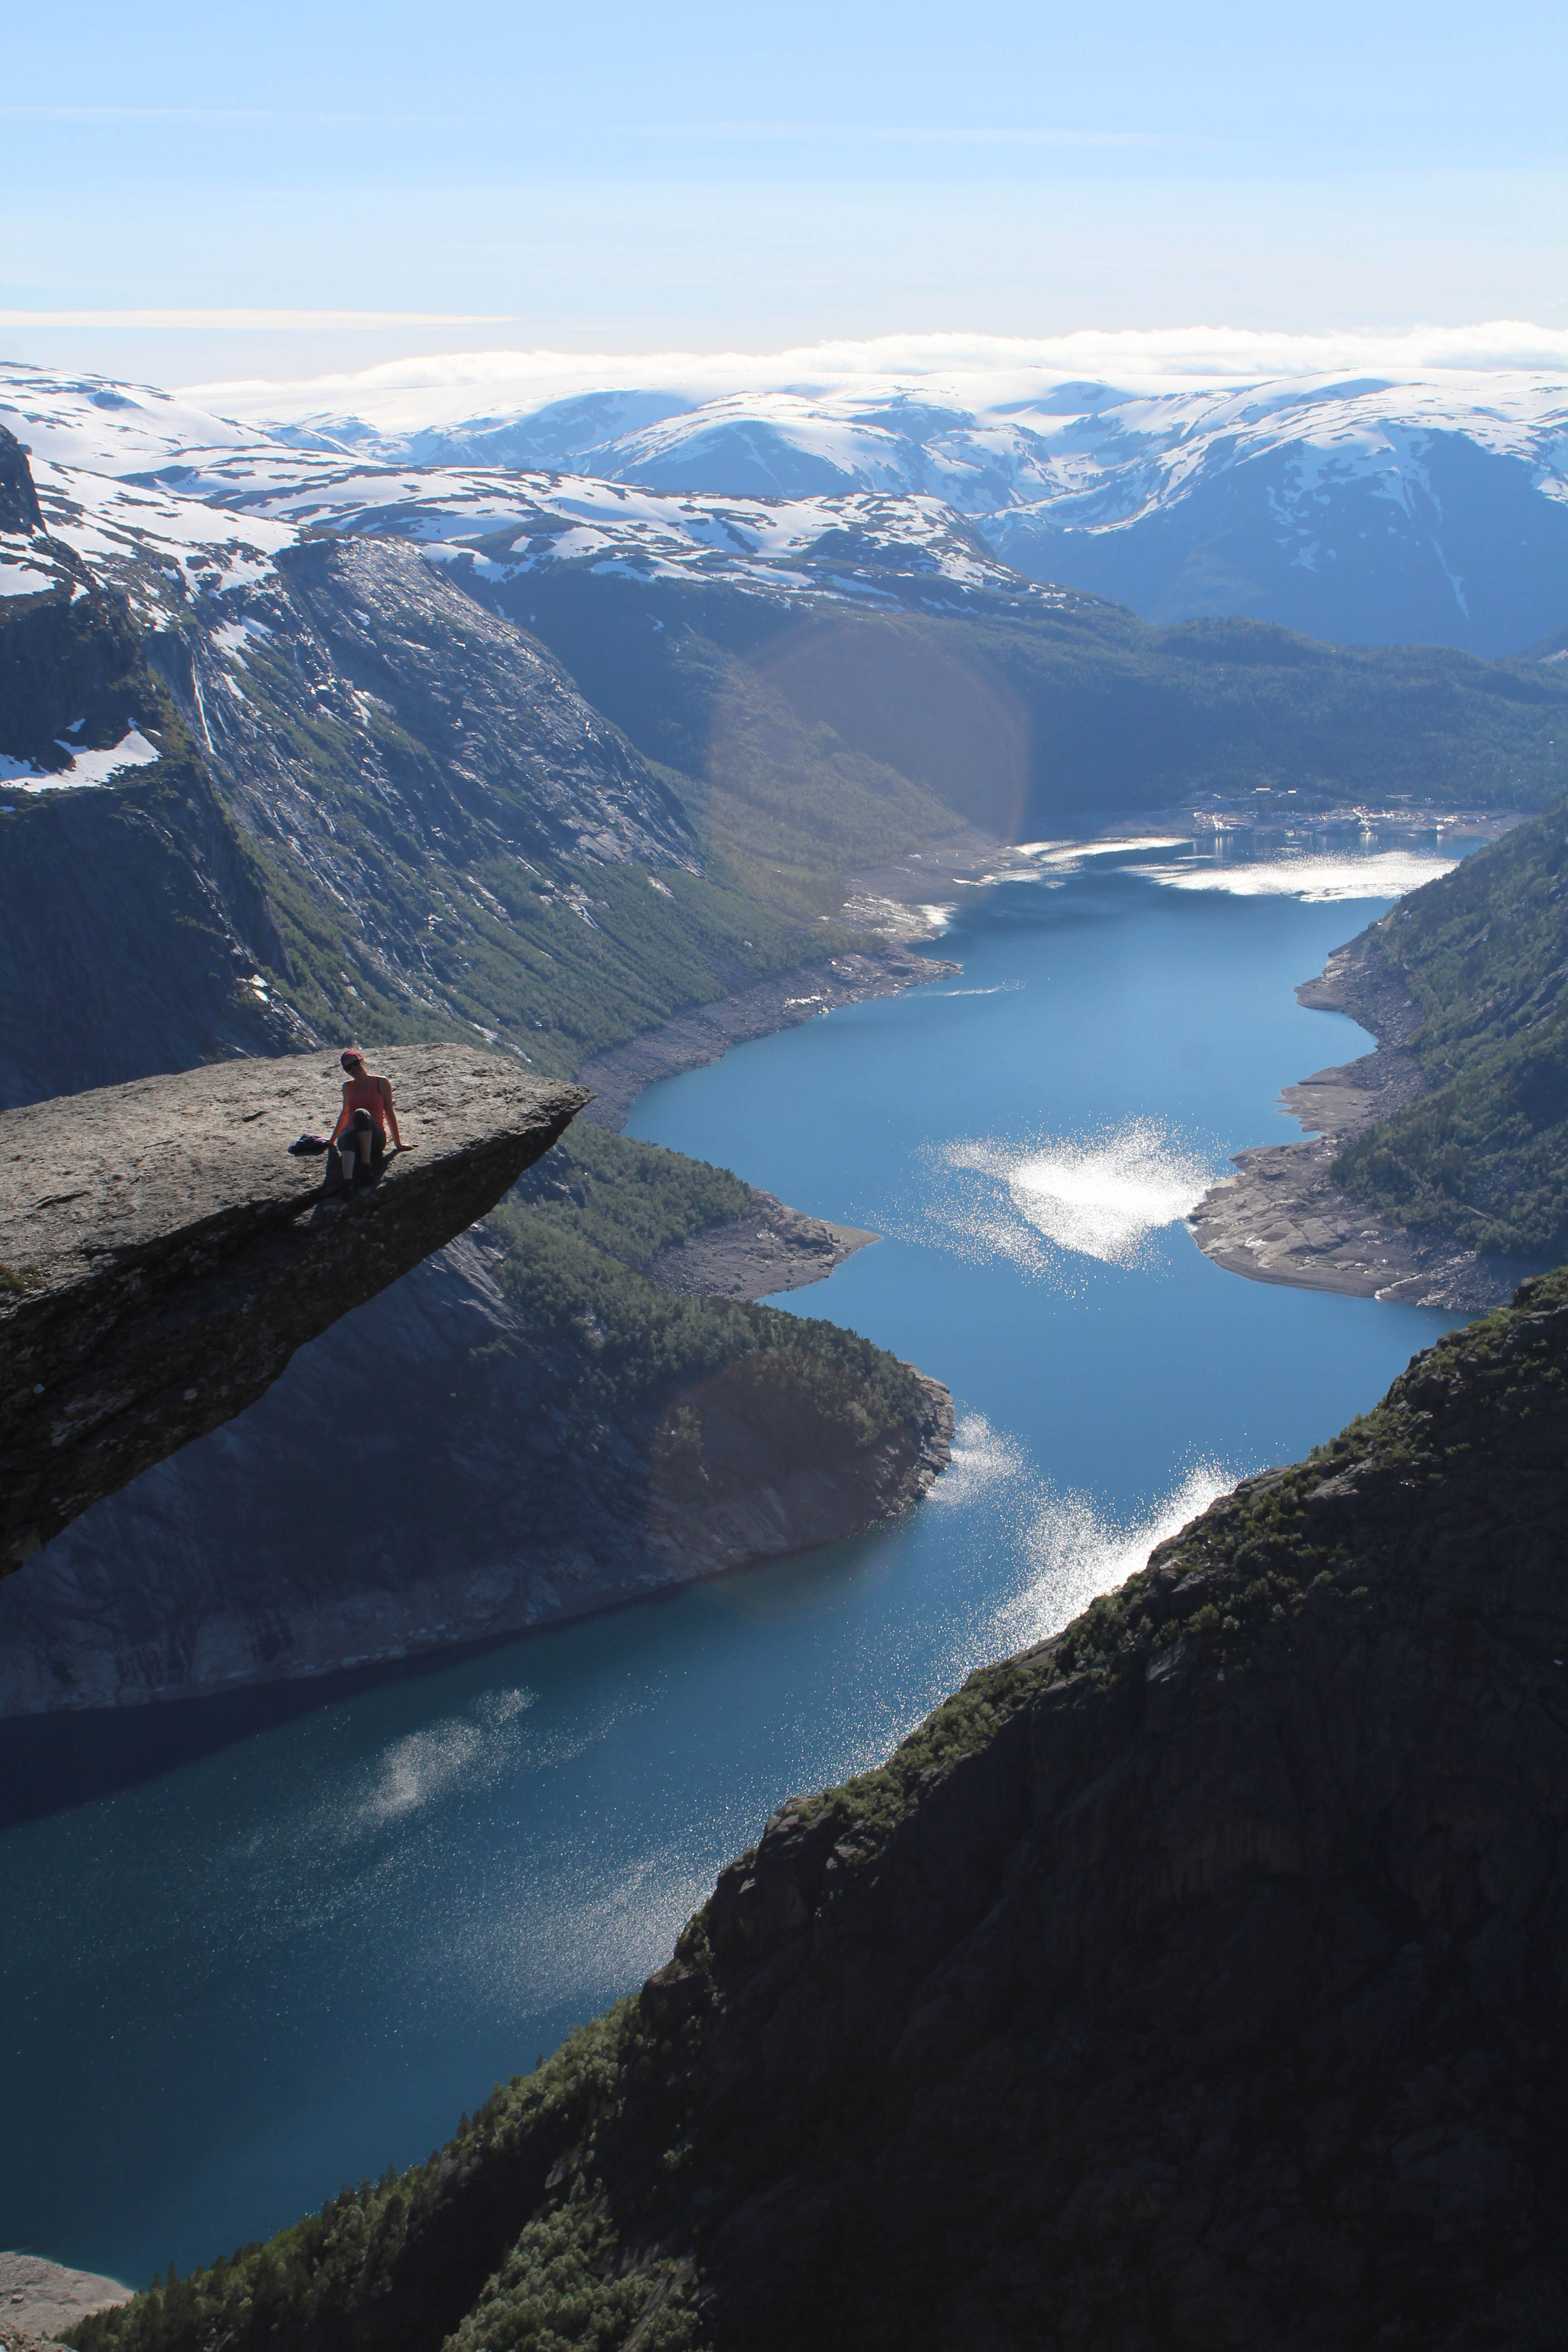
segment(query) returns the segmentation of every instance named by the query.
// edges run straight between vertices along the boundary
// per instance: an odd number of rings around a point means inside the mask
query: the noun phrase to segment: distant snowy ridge
[[[389,430],[351,410],[274,422],[273,430],[396,463],[552,467],[665,492],[793,499],[862,494],[939,499],[975,524],[996,554],[1024,572],[1126,600],[1149,619],[1181,619],[1204,612],[1250,612],[1333,638],[1430,637],[1490,653],[1513,652],[1568,613],[1568,380],[1562,374],[1288,379],[1257,386],[1129,392],[1101,382],[1041,383],[987,408],[924,383],[864,382],[828,390],[776,389],[697,400],[611,389],[522,412]]]
[[[591,363],[504,353],[414,362],[317,384],[223,387],[246,422],[179,397],[0,367],[0,415],[45,463],[157,486],[261,524],[398,530],[445,549],[519,525],[516,541],[477,557],[506,571],[587,560],[655,577],[708,570],[742,584],[783,583],[792,565],[820,592],[831,584],[826,541],[847,532],[843,593],[875,593],[874,572],[903,561],[959,586],[999,586],[1012,572],[1124,602],[1151,620],[1242,613],[1342,642],[1433,640],[1490,655],[1516,653],[1568,623],[1568,338],[1524,329],[1432,331],[1421,342],[1340,339],[1345,350],[1407,358],[1392,373],[1295,373],[1238,384],[1194,380],[1245,337],[1075,338],[1053,347],[934,338],[902,372],[803,352],[793,383],[767,362],[672,360],[667,383],[647,381],[658,362],[616,362],[626,380],[561,393]],[[1140,383],[1061,376],[1043,362],[1071,348],[1130,360]],[[1332,358],[1325,339],[1251,338],[1253,358]],[[1502,347],[1557,366],[1479,365]]]
[[[501,581],[562,563],[640,579],[713,578],[741,589],[879,600],[891,576],[1059,602],[1060,593],[1021,579],[945,501],[931,494],[890,496],[865,492],[783,499],[643,491],[596,478],[494,467],[387,465],[290,446],[149,392],[0,366],[0,418],[31,448],[33,475],[50,534],[73,550],[91,572],[126,588],[141,618],[151,622],[194,593],[256,585],[306,528],[402,535],[420,543],[431,561],[470,561],[480,576]]]

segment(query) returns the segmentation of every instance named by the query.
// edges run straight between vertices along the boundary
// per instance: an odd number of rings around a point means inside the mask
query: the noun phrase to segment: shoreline
[[[900,1518],[924,1498],[951,1459],[956,1413],[946,1385],[910,1364],[921,1391],[915,1411],[854,1457],[788,1474],[755,1495],[732,1491],[695,1514],[667,1494],[650,1496],[645,1549],[629,1570],[563,1605],[548,1561],[542,1580],[521,1573],[510,1591],[490,1590],[489,1621],[454,1638],[430,1638],[429,1623],[473,1601],[470,1578],[435,1569],[416,1585],[372,1598],[380,1604],[398,1600],[410,1616],[425,1620],[418,1632],[386,1622],[391,1608],[377,1605],[379,1642],[356,1623],[354,1650],[346,1661],[342,1624],[316,1625],[316,1645],[297,1644],[287,1666],[274,1657],[269,1670],[171,1684],[121,1684],[114,1696],[52,1694],[43,1704],[12,1704],[0,1713],[0,1742],[8,1748],[32,1733],[69,1743],[64,1804],[89,1801],[165,1769],[186,1750],[139,1736],[140,1725],[170,1725],[188,1706],[210,1734],[192,1752],[213,1753],[269,1726],[409,1675],[433,1673],[522,1639],[551,1635],[639,1604],[672,1601],[694,1585],[772,1566],[801,1552],[852,1539]],[[13,1827],[58,1809],[60,1774],[50,1769],[37,1787],[36,1801],[0,1805],[0,1827]],[[141,1751],[131,1766],[79,1775],[96,1727]],[[20,1759],[5,1759],[14,1776]]]
[[[1413,1050],[1420,1013],[1382,956],[1376,922],[1331,955],[1321,974],[1297,986],[1296,998],[1304,1007],[1342,1012],[1379,1040],[1372,1052],[1342,1066],[1331,1066],[1281,1089],[1281,1105],[1313,1134],[1300,1141],[1253,1148],[1233,1156],[1236,1171],[1211,1189],[1185,1221],[1199,1249],[1221,1268],[1247,1278],[1289,1286],[1477,1314],[1507,1303],[1521,1281],[1542,1269],[1533,1261],[1484,1257],[1455,1234],[1397,1226],[1334,1185],[1331,1171],[1346,1141],[1436,1088]]]
[[[812,1217],[784,1203],[775,1194],[752,1187],[748,1212],[730,1223],[707,1229],[669,1248],[647,1268],[647,1278],[658,1288],[675,1295],[755,1301],[826,1279],[847,1258],[882,1237],[869,1231]]]
[[[118,2280],[58,2263],[34,2253],[0,2250],[0,2352],[39,2352],[58,2343],[65,2329],[92,2313],[112,2308],[130,2301],[135,2290]]]
[[[732,1046],[784,1032],[843,1005],[902,992],[906,989],[962,973],[961,965],[914,955],[904,943],[891,942],[875,952],[851,951],[793,968],[706,1005],[687,1011],[623,1044],[605,1049],[582,1065],[576,1081],[591,1088],[595,1098],[578,1116],[588,1122],[621,1133],[638,1096],[648,1086],[708,1065],[722,1057]]]
[[[620,1134],[645,1087],[719,1061],[734,1046],[787,1031],[834,1009],[962,975],[962,964],[910,952],[912,940],[934,936],[936,927],[913,928],[876,952],[854,951],[795,967],[703,1007],[694,1008],[584,1062],[577,1076],[595,1095],[579,1118]],[[645,1270],[656,1286],[672,1294],[753,1301],[826,1280],[847,1257],[881,1238],[874,1233],[803,1213],[762,1187],[752,1186],[749,1206],[741,1217],[676,1244]],[[999,845],[975,837],[975,861],[998,854]]]

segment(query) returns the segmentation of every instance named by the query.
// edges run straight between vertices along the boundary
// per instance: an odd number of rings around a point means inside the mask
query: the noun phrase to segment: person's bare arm
[[[347,1100],[348,1087],[346,1082],[342,1089],[343,1100],[337,1121],[328,1142],[334,1146],[349,1117]]]
[[[394,1146],[400,1150],[405,1148],[400,1133],[392,1090],[389,1081],[384,1076],[378,1076],[377,1084],[385,1106],[388,1123]]]

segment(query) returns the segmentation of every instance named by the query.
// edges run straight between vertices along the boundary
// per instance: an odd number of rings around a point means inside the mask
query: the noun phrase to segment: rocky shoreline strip
[[[1431,1091],[1435,1082],[1413,1051],[1420,1013],[1383,955],[1375,923],[1331,956],[1322,974],[1298,986],[1297,1001],[1307,1007],[1344,1013],[1379,1039],[1374,1051],[1347,1065],[1331,1066],[1281,1090],[1281,1103],[1313,1134],[1305,1141],[1252,1149],[1235,1156],[1236,1173],[1210,1190],[1187,1221],[1205,1255],[1227,1270],[1258,1281],[1476,1313],[1507,1303],[1521,1280],[1542,1269],[1531,1262],[1482,1256],[1457,1236],[1428,1229],[1416,1234],[1393,1223],[1333,1184],[1331,1169],[1348,1140]]]
[[[849,1256],[880,1237],[869,1231],[811,1217],[784,1204],[774,1194],[753,1188],[747,1214],[729,1223],[706,1230],[670,1248],[647,1267],[647,1277],[659,1288],[677,1295],[756,1301],[824,1279]]]
[[[732,1047],[796,1025],[843,1004],[865,1001],[962,974],[960,964],[915,954],[901,941],[875,953],[853,952],[796,968],[692,1011],[595,1056],[578,1074],[595,1098],[581,1117],[619,1133],[643,1087],[719,1059]],[[680,1295],[756,1300],[822,1281],[852,1254],[880,1238],[872,1232],[805,1215],[765,1191],[753,1187],[746,1214],[674,1246],[646,1270],[656,1286]]]
[[[58,2343],[66,2329],[89,2315],[130,2301],[132,2290],[112,2278],[74,2270],[30,2253],[0,2251],[0,2352],[41,2352]]]
[[[581,1115],[586,1121],[620,1132],[645,1087],[718,1060],[733,1046],[795,1026],[843,1004],[899,993],[910,987],[962,974],[961,965],[913,954],[905,947],[894,945],[874,953],[848,952],[752,983],[734,994],[682,1013],[626,1043],[605,1050],[584,1065],[577,1076],[595,1097]]]

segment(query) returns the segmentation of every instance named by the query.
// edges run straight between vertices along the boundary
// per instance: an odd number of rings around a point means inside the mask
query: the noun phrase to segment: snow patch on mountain
[[[497,581],[560,562],[647,580],[710,575],[744,588],[881,598],[889,574],[927,573],[951,590],[1026,593],[1017,575],[1125,602],[1154,621],[1237,613],[1352,642],[1432,639],[1489,654],[1512,652],[1563,626],[1568,593],[1568,337],[1521,327],[1393,338],[1246,338],[1196,331],[1031,344],[949,337],[750,359],[607,361],[497,353],[421,360],[305,385],[221,386],[201,400],[0,365],[0,417],[36,448],[40,482],[83,509],[69,543],[119,528],[181,569],[243,583],[297,530],[393,530]],[[117,518],[71,483],[87,473],[127,485]],[[1127,362],[1124,375],[1061,370],[1089,355]],[[1226,359],[1245,380],[1215,380]]]
[[[0,782],[27,795],[68,789],[101,786],[126,771],[156,763],[160,756],[159,751],[132,722],[129,723],[120,741],[111,747],[77,749],[61,738],[58,748],[68,755],[65,767],[55,771],[40,771],[31,763],[0,756]]]

